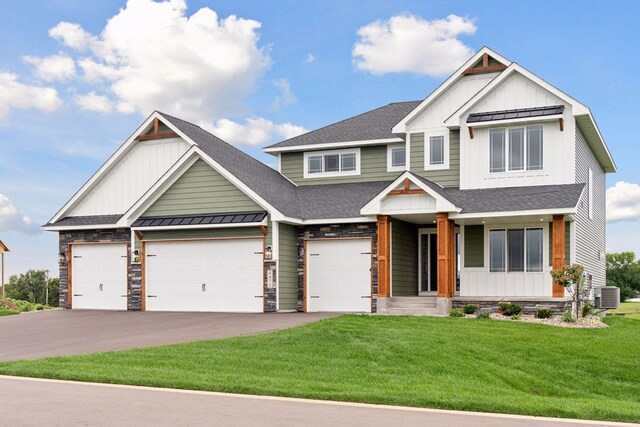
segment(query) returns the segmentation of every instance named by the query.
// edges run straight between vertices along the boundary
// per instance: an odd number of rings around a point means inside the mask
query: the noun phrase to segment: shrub
[[[449,314],[450,317],[465,317],[465,315],[461,310],[457,309],[452,309]]]
[[[551,318],[553,314],[553,312],[550,308],[546,307],[542,307],[537,309],[536,313],[534,315],[536,318],[541,319]]]
[[[480,319],[490,319],[491,313],[491,311],[487,310],[479,310],[477,313],[477,318]]]
[[[582,316],[585,317],[589,316],[590,315],[596,314],[595,306],[592,303],[588,302],[583,306],[582,311]]]
[[[523,306],[519,304],[514,304],[509,302],[501,301],[497,303],[500,309],[500,310],[504,315],[509,316],[516,315],[521,313],[523,309]]]
[[[477,312],[479,308],[479,306],[474,304],[467,304],[463,306],[463,312],[466,314],[473,314]]]
[[[516,321],[521,319],[521,316],[518,314],[514,314],[510,316],[511,320],[515,320]]]
[[[567,310],[563,313],[562,317],[562,321],[568,323],[575,323],[576,321],[575,317],[573,315],[571,310]]]
[[[41,304],[36,304],[34,307],[34,308],[36,311],[40,311],[44,310],[44,306]]]

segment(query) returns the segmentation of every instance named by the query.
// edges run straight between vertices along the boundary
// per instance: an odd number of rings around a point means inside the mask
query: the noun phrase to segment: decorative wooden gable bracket
[[[560,118],[559,121],[559,127],[561,132],[564,131],[564,122],[563,118]]]
[[[473,127],[472,129],[472,127],[468,127],[470,139],[474,139]]]
[[[503,64],[495,65],[489,65],[490,59],[489,55],[485,52],[482,57],[482,64],[480,67],[478,62],[476,66],[466,69],[463,73],[463,75],[481,74],[484,73],[497,72],[505,70],[507,66]]]
[[[410,186],[410,180],[406,177],[403,182],[403,189],[401,190],[392,190],[386,194],[390,196],[395,195],[404,195],[423,194],[427,194],[425,193],[427,192],[422,189],[411,189]]]
[[[169,131],[159,132],[159,122],[158,118],[154,118],[153,125],[153,132],[143,135],[139,135],[134,139],[137,141],[142,141],[159,139],[176,138],[180,136],[173,131]]]

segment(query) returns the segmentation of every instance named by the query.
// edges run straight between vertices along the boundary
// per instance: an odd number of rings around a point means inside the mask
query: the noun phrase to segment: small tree
[[[564,287],[572,298],[575,311],[575,316],[577,320],[580,316],[582,303],[589,298],[590,289],[585,280],[584,275],[584,267],[579,264],[572,264],[551,271],[551,275],[555,283]]]

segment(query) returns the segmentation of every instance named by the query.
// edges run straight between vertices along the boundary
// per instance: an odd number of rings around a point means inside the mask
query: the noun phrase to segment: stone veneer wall
[[[304,309],[304,264],[305,256],[303,248],[305,240],[340,238],[357,238],[368,237],[372,239],[372,313],[376,313],[377,307],[378,284],[377,241],[377,223],[358,223],[353,224],[317,225],[301,227],[297,228],[298,238],[298,301],[297,310],[301,313]]]
[[[498,300],[473,300],[468,298],[462,299],[464,300],[454,298],[452,301],[452,308],[462,309],[464,305],[471,304],[478,305],[482,309],[491,310],[489,311],[495,312],[499,309],[498,304],[499,301],[506,301],[521,305],[523,306],[522,314],[535,314],[538,308],[549,308],[557,315],[564,313],[564,311],[572,309],[572,301],[568,300],[537,300],[534,298],[523,300],[525,299],[510,299],[506,296],[504,299]]]
[[[264,260],[263,278],[264,284],[264,312],[277,312],[277,296],[276,285],[279,279],[276,274],[276,262],[269,260]],[[268,280],[268,271],[272,269],[273,279],[273,286],[269,287]]]
[[[106,229],[104,230],[87,230],[65,231],[59,232],[59,252],[64,254],[66,262],[59,264],[59,301],[60,307],[68,307],[68,244],[81,243],[119,242],[127,244],[128,254],[130,251],[130,229]],[[133,264],[129,261],[128,268],[128,310],[141,310],[141,268],[140,264]]]

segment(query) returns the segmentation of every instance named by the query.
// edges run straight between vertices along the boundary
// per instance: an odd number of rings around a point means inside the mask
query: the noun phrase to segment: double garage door
[[[145,243],[145,303],[147,311],[199,311],[222,312],[263,312],[263,239],[252,239],[206,240],[151,242]],[[72,276],[72,307],[76,309],[96,309],[127,310],[127,244],[84,244],[73,246]]]

